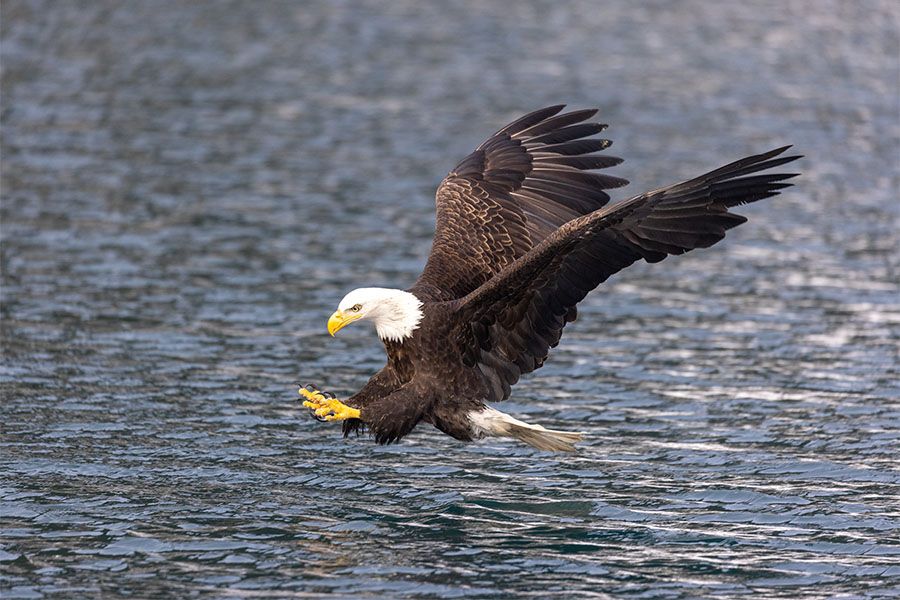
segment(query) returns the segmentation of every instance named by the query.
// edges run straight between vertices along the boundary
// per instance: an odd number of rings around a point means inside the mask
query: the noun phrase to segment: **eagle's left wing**
[[[715,244],[725,236],[725,231],[746,221],[742,216],[729,212],[728,208],[773,196],[790,184],[783,181],[796,175],[781,173],[745,176],[795,160],[800,156],[778,157],[787,147],[737,161],[694,179],[645,194],[570,221],[487,283],[458,302],[459,320],[455,341],[466,365],[479,367],[492,384],[492,401],[505,399],[520,375],[539,368],[560,338],[564,327],[574,314],[573,308],[594,288],[613,274],[642,258],[655,263],[668,256]]]
[[[587,121],[597,113],[596,109],[580,110],[559,114],[564,104],[535,111],[511,123],[491,136],[466,158],[443,180],[436,193],[436,225],[432,249],[424,270],[410,291],[424,301],[443,301],[461,298],[489,280],[506,266],[525,254],[565,222],[600,208],[608,202],[610,196],[603,190],[628,184],[625,179],[589,172],[621,163],[621,158],[592,154],[609,147],[610,140],[590,138],[604,129],[607,125]]]

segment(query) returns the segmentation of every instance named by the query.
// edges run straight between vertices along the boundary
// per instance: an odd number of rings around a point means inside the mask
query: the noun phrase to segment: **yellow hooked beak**
[[[327,329],[331,336],[335,336],[335,333],[360,317],[356,315],[348,315],[340,310],[338,310],[332,314],[327,323]]]

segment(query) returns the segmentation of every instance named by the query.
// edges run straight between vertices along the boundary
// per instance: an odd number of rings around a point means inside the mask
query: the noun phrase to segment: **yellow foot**
[[[308,386],[299,388],[299,394],[305,398],[303,406],[311,409],[317,418],[327,421],[331,421],[342,420],[360,417],[360,411],[344,404],[335,398],[326,396],[325,394],[312,388],[312,386]]]

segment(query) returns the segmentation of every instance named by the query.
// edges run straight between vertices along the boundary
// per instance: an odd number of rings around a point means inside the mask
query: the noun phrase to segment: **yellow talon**
[[[310,391],[303,387],[299,388],[299,393],[310,401],[315,402],[321,401],[324,397],[320,392],[316,391]],[[303,403],[306,405],[306,402]]]
[[[305,388],[300,388],[298,393],[306,399],[303,403],[304,406],[313,410],[316,416],[322,417],[327,421],[343,420],[354,418],[360,418],[360,410],[346,405],[334,398],[328,398],[317,391],[310,391]]]
[[[342,420],[360,417],[360,411],[344,404],[338,400],[333,399],[325,399],[324,403],[325,407],[316,411],[316,414],[324,417],[326,421]]]

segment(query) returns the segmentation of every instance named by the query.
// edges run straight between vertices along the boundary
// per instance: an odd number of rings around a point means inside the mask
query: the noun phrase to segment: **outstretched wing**
[[[514,261],[524,255],[567,221],[602,208],[610,198],[603,190],[628,184],[624,179],[588,172],[619,164],[620,158],[592,154],[610,146],[610,140],[589,138],[605,129],[606,125],[586,121],[596,114],[596,108],[559,114],[564,104],[535,111],[506,126],[483,143],[443,180],[436,193],[436,229],[431,253],[423,272],[410,291],[423,300],[439,301],[458,299],[473,291]]]
[[[478,366],[490,382],[494,401],[505,399],[520,375],[539,368],[560,338],[566,322],[572,320],[575,305],[591,290],[615,273],[642,258],[655,263],[672,254],[681,254],[695,248],[711,246],[724,238],[726,230],[747,221],[742,216],[729,212],[728,208],[776,195],[791,184],[784,181],[797,174],[778,173],[746,176],[801,158],[797,156],[779,157],[788,147],[743,159],[686,182],[644,194],[568,222],[531,251],[507,267],[498,275],[459,302],[459,323],[456,341],[467,365]]]

